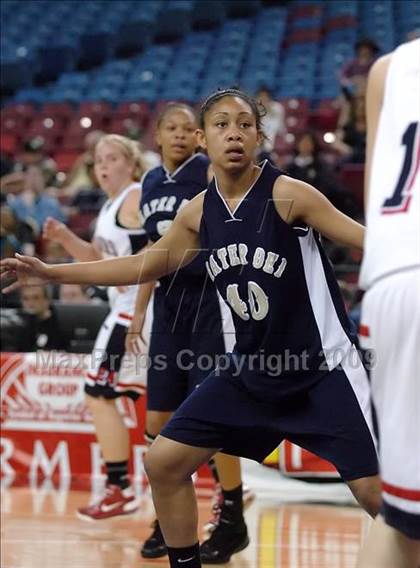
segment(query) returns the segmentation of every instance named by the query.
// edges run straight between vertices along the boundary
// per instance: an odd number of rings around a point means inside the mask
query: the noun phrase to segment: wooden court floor
[[[87,503],[89,492],[73,490],[56,490],[49,481],[36,488],[10,488],[2,490],[1,513],[1,568],[154,568],[168,566],[166,558],[153,561],[144,561],[139,554],[139,544],[149,533],[153,513],[150,496],[147,492],[142,496],[140,509],[133,516],[93,522],[80,521],[75,515],[76,508]],[[283,504],[274,494],[272,498],[257,498],[247,511],[246,516],[252,544],[245,550],[234,556],[228,565],[232,568],[354,568],[360,543],[366,532],[368,524],[367,516],[356,507],[313,504]],[[199,503],[201,525],[209,519],[210,498],[200,498]]]

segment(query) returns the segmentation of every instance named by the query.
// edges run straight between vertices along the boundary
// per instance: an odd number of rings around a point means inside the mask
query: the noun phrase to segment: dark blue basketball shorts
[[[213,372],[184,402],[160,434],[165,437],[187,445],[216,449],[228,454],[245,457],[262,462],[285,438],[334,464],[343,479],[348,481],[378,474],[377,455],[370,422],[370,401],[368,397],[368,381],[365,370],[361,367],[346,373],[340,367],[330,371],[306,390],[292,398],[271,397],[268,392],[266,400],[257,399],[244,384],[239,375],[235,377],[231,372]]]
[[[224,356],[226,347],[226,325],[215,289],[202,294],[202,290],[191,288],[184,294],[166,294],[164,290],[157,288],[154,299],[154,311],[149,350],[150,367],[148,371],[147,398],[147,409],[154,411],[175,411],[187,397],[208,375],[216,367],[218,355]]]

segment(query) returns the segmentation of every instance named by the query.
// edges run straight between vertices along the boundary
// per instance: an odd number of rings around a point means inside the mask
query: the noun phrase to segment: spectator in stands
[[[33,278],[26,286],[21,289],[20,296],[23,313],[22,315],[25,320],[24,328],[20,330],[18,341],[18,350],[23,352],[41,350],[65,350],[67,346],[66,341],[61,329],[51,301],[51,294],[47,285]]]
[[[25,142],[23,148],[23,153],[20,155],[15,163],[14,170],[16,172],[25,172],[32,166],[37,166],[43,175],[45,187],[54,184],[57,171],[57,167],[55,161],[50,157],[46,155],[44,147],[45,141],[40,135]]]
[[[346,162],[356,163],[360,164],[365,162],[366,133],[366,124],[365,97],[361,95],[353,98],[350,102],[349,113],[347,118],[343,123],[339,124],[336,133],[336,138],[333,146],[339,153]]]
[[[300,180],[315,186],[340,210],[348,215],[352,215],[355,210],[355,205],[352,196],[346,192],[342,191],[338,184],[335,173],[332,169],[322,158],[320,154],[320,147],[316,135],[312,132],[305,132],[298,137],[295,147],[295,154],[291,162],[285,166],[286,171],[293,177]]]
[[[12,157],[9,153],[3,152],[3,149],[0,154],[0,177],[2,177],[9,174],[13,172],[14,168],[14,161]]]
[[[379,47],[373,40],[366,38],[358,41],[355,45],[355,58],[346,64],[343,68],[340,81],[343,92],[346,98],[351,98],[357,90],[363,89],[365,92],[367,75],[379,52]]]
[[[286,169],[290,175],[300,180],[315,186],[326,195],[330,195],[331,185],[331,179],[332,173],[330,169],[320,156],[320,150],[318,141],[314,133],[310,132],[305,132],[297,139],[294,152],[295,154],[291,162],[287,165]]]
[[[267,86],[262,86],[257,95],[257,100],[266,108],[266,113],[263,119],[263,130],[266,136],[260,148],[260,159],[270,158],[275,144],[276,137],[286,133],[285,120],[285,113],[283,105],[273,99],[271,91]]]
[[[78,157],[67,175],[67,176],[63,185],[63,194],[74,197],[79,191],[95,189],[98,188],[98,182],[95,176],[94,169],[94,152],[96,145],[100,139],[104,136],[104,132],[97,130],[92,130],[84,137],[84,143],[85,151]]]
[[[2,201],[0,212],[0,230],[1,258],[13,255],[17,252],[33,255],[35,251],[35,234],[32,226],[24,221],[18,220],[14,214],[11,208],[7,205],[7,201]]]
[[[22,192],[16,196],[9,195],[9,205],[12,211],[18,220],[26,223],[33,227],[34,233],[39,234],[45,221],[48,217],[52,217],[64,222],[65,216],[59,203],[55,198],[46,194],[45,180],[41,168],[37,165],[30,165],[24,173],[24,187]]]
[[[61,284],[59,291],[59,300],[64,303],[69,304],[82,304],[91,303],[91,298],[87,294],[85,288],[80,285],[76,284]]]
[[[94,172],[94,152],[96,145],[105,133],[99,130],[93,130],[86,135],[84,140],[85,152],[79,156],[68,174],[60,191],[60,196],[70,199],[69,206],[81,213],[98,213],[105,200],[104,194],[100,188]]]

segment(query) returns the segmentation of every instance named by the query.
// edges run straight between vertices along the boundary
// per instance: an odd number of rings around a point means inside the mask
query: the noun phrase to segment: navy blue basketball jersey
[[[205,251],[205,262],[208,273],[232,311],[236,333],[236,344],[232,358],[235,365],[243,365],[240,376],[256,393],[279,388],[292,392],[306,387],[337,366],[351,348],[350,325],[332,268],[322,249],[319,235],[311,228],[303,225],[289,226],[279,215],[274,204],[272,194],[274,182],[282,173],[265,161],[257,180],[232,213],[213,179],[206,193],[200,230],[201,245]]]
[[[207,188],[208,183],[207,174],[209,163],[208,157],[201,153],[197,153],[189,158],[175,170],[171,175],[164,166],[159,166],[147,172],[142,181],[142,193],[140,209],[144,222],[143,226],[150,241],[155,242],[161,238],[167,231],[179,210],[198,194]],[[188,284],[188,277],[195,276],[204,277],[205,273],[203,258],[200,254],[189,266],[177,272],[175,282],[179,285]],[[161,278],[161,284],[174,283],[172,277]]]

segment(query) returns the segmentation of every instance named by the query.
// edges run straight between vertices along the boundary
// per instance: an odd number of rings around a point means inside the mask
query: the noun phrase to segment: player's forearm
[[[152,258],[147,258],[146,254],[135,255],[92,262],[80,262],[72,264],[51,265],[48,269],[49,275],[49,279],[57,283],[84,284],[107,286],[122,286],[139,284],[157,279],[167,274],[167,255],[166,251],[159,251],[159,253],[155,253]]]
[[[60,241],[61,246],[65,249],[67,253],[80,262],[86,262],[98,260],[102,258],[100,254],[93,244],[80,238],[70,230],[67,228],[64,234]]]
[[[140,315],[146,313],[149,302],[154,290],[156,284],[155,280],[144,284],[140,286],[137,294],[135,308],[135,314]]]
[[[346,216],[346,215],[339,213],[339,217],[329,224],[326,228],[321,231],[323,235],[324,235],[331,240],[345,246],[357,248],[363,250],[364,234],[365,229],[364,226]]]

